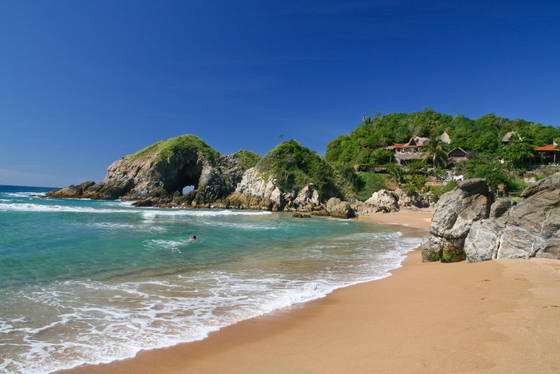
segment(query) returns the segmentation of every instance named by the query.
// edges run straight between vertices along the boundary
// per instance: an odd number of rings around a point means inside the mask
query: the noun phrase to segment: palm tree
[[[367,115],[362,117],[362,122],[367,125],[371,125],[373,124],[373,120],[369,115],[368,117]]]
[[[423,159],[426,161],[430,161],[434,167],[443,167],[447,166],[448,159],[447,156],[446,143],[442,142],[438,137],[434,137],[428,141],[423,148]]]

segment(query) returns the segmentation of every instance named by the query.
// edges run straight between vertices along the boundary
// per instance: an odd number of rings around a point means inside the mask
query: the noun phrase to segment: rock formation
[[[398,201],[399,201],[399,197],[395,192],[383,189],[373,193],[369,199],[365,201],[365,204],[373,206],[377,212],[393,212],[399,210],[399,206]]]
[[[457,188],[442,195],[440,199],[435,206],[430,233],[421,244],[423,261],[440,261],[449,262],[465,260],[465,253],[463,249],[464,243],[473,222],[489,217],[492,196],[488,187],[483,179],[470,179],[459,183]]]
[[[399,188],[393,191],[383,189],[375,192],[374,192],[370,198],[363,203],[354,203],[354,210],[359,214],[365,214],[379,212],[385,213],[398,211],[402,208],[428,208],[431,204],[430,200],[427,195],[423,195],[415,191],[406,191]]]
[[[261,173],[255,168],[251,168],[243,175],[241,180],[235,189],[235,192],[225,198],[224,207],[230,207],[242,209],[262,209],[278,211],[283,209],[286,201],[285,196],[272,178],[268,178]]]
[[[183,135],[156,143],[114,162],[108,167],[105,179],[102,183],[88,182],[49,192],[46,196],[102,199],[149,200],[154,204],[164,204],[173,202],[184,205],[205,204],[226,196],[233,191],[247,169],[255,165],[247,162],[249,151],[242,151],[232,155],[222,156],[196,136],[190,135]],[[195,186],[194,190],[184,196],[180,195],[184,186]]]
[[[422,244],[423,260],[428,261],[457,261],[465,258],[472,262],[504,258],[525,258],[535,257],[560,258],[560,173],[557,173],[527,188],[521,195],[523,199],[515,204],[511,199],[501,199],[492,204],[488,189],[483,180],[468,180],[459,184],[458,188],[443,195],[436,206],[432,222],[431,232]]]
[[[326,206],[326,210],[330,216],[340,218],[350,218],[355,217],[355,212],[352,207],[350,203],[333,197],[328,200]]]
[[[332,196],[342,197],[339,186],[334,170],[315,152],[294,141],[284,142],[267,154],[261,161],[253,152],[241,151],[231,155],[221,155],[197,137],[192,135],[184,135],[156,143],[114,162],[108,167],[105,179],[102,183],[86,182],[49,192],[47,197],[137,200],[134,206],[181,207],[206,207],[297,211],[317,215],[332,215],[346,218],[355,216],[349,203],[340,201],[328,205],[325,201]],[[184,186],[195,186],[191,192],[181,194]]]
[[[521,195],[525,199],[514,205],[510,203],[498,201],[492,207],[492,212],[500,212],[491,214],[490,218],[474,223],[466,239],[464,248],[468,260],[473,262],[501,258],[524,258],[537,257],[560,258],[560,172],[527,188]]]

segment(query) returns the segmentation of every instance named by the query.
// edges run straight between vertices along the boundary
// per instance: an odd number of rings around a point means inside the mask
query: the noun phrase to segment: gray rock
[[[350,218],[355,217],[355,213],[350,203],[345,201],[342,201],[338,198],[333,197],[328,200],[326,205],[326,209],[330,216],[340,218]]]
[[[496,218],[500,217],[506,213],[513,205],[513,201],[511,199],[507,198],[503,198],[503,199],[498,200],[491,205],[490,212],[490,217],[492,218]]]
[[[488,253],[491,253],[491,258],[525,258],[535,257],[560,258],[560,186],[558,182],[558,173],[526,189],[524,193],[526,198],[499,215],[495,212],[492,218],[482,221],[480,225],[473,225],[465,241],[465,250],[469,261],[478,261],[488,259]],[[494,212],[495,203],[491,208]]]
[[[318,192],[313,184],[308,184],[302,188],[292,200],[292,196],[288,197],[285,195],[289,200],[288,203],[288,210],[295,210],[299,211],[308,212],[315,210],[321,205],[320,197]]]
[[[488,217],[491,203],[492,203],[492,197],[484,181],[477,179],[475,183],[470,180],[464,181],[455,189],[442,195],[436,206],[432,220],[431,233],[438,236],[450,239],[454,239],[465,238],[473,222]],[[462,186],[467,186],[468,190],[462,189]]]
[[[521,193],[521,197],[527,198],[539,192],[544,191],[551,191],[555,190],[560,189],[560,172],[558,172],[528,187]]]
[[[461,247],[468,260],[472,262],[505,258],[520,258],[524,259],[533,257],[560,258],[560,172],[527,188],[523,193],[526,198],[515,205],[509,198],[500,200],[491,205],[489,218],[486,212],[490,198],[485,189],[480,186],[480,181],[466,181],[458,186],[458,188],[442,196],[436,207],[432,221],[431,235],[423,243],[423,257],[426,261],[445,260],[446,252],[452,250],[456,255]]]
[[[430,196],[418,193],[417,191],[406,191],[399,188],[394,191],[398,198],[398,204],[399,208],[428,208],[431,204],[430,200]]]
[[[560,238],[551,238],[546,241],[544,246],[541,250],[537,252],[535,257],[543,258],[560,259]]]
[[[530,231],[522,227],[511,225],[507,225],[502,231],[498,246],[496,258],[521,258],[526,259],[532,257],[534,257],[537,251],[545,249],[545,240],[542,236],[535,232]]]
[[[484,180],[480,179],[471,179],[459,183],[457,188],[442,195],[435,207],[429,236],[421,246],[424,261],[436,261],[441,260],[445,262],[461,261],[467,257],[463,247],[466,238],[473,223],[488,217],[492,200],[492,196]]]
[[[474,262],[490,260],[496,258],[496,254],[501,233],[503,226],[494,220],[481,220],[473,223],[465,240],[464,249],[468,261]]]
[[[399,203],[398,205],[399,197],[395,192],[383,189],[373,193],[369,199],[365,201],[366,204],[374,207],[376,212],[393,212],[399,210]]]
[[[260,173],[257,169],[253,167],[245,172],[240,182],[235,189],[235,193],[229,196],[228,199],[231,202],[238,201],[242,202],[241,208],[247,208],[252,209],[256,208],[253,204],[260,204],[260,209],[268,209],[269,207],[273,210],[282,210],[286,202],[285,197],[280,188],[276,186],[276,181]],[[248,205],[242,203],[245,200],[252,203]]]

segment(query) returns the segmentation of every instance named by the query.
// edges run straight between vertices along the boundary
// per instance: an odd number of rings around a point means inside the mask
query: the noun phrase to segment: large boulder
[[[416,191],[406,191],[398,188],[393,191],[384,189],[374,192],[371,197],[362,204],[356,203],[354,208],[360,215],[379,212],[386,213],[399,211],[402,208],[426,208],[430,206],[431,202],[429,196],[421,194]]]
[[[328,200],[326,205],[326,209],[330,216],[340,218],[350,218],[355,217],[355,212],[352,207],[350,202],[342,201],[338,198],[333,197]]]
[[[288,202],[288,206],[287,210],[294,210],[306,212],[310,212],[318,209],[322,207],[318,191],[313,184],[307,184],[299,191],[293,200]]]
[[[466,256],[463,248],[465,240],[473,223],[489,216],[490,208],[493,199],[488,187],[483,179],[469,179],[459,183],[455,189],[442,195],[435,207],[430,234],[421,244],[424,261],[437,261],[452,262],[464,260]]]
[[[366,204],[374,207],[376,212],[393,212],[399,210],[399,197],[395,192],[383,189],[373,193],[369,199],[365,201]]]
[[[468,261],[479,261],[497,258],[526,258],[535,257],[560,258],[560,172],[527,188],[522,194],[526,198],[500,214],[496,214],[498,207],[491,209],[495,212],[490,218],[473,225],[465,241],[464,247]]]

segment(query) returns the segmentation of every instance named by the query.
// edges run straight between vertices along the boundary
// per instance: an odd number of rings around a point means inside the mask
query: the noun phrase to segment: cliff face
[[[527,188],[522,194],[523,199],[516,203],[508,199],[499,200],[493,203],[487,191],[487,186],[483,180],[469,180],[462,183],[454,190],[444,194],[436,206],[432,221],[431,232],[422,244],[424,261],[454,261],[466,259],[472,262],[503,258],[526,258],[535,257],[560,258],[560,172]]]

